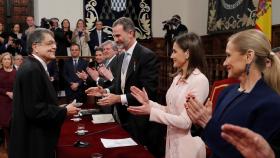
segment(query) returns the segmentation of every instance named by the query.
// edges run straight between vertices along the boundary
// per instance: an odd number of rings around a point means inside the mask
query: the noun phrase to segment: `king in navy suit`
[[[89,88],[86,92],[90,95],[96,95],[101,92],[110,91],[110,94],[106,94],[106,97],[99,100],[98,104],[105,106],[109,106],[114,105],[115,116],[116,120],[120,122],[124,129],[126,129],[137,142],[147,146],[149,150],[157,157],[162,157],[164,153],[164,140],[165,130],[162,125],[153,122],[149,122],[149,118],[146,116],[137,116],[130,114],[127,110],[127,106],[139,106],[140,104],[132,95],[130,89],[131,86],[136,86],[141,89],[144,88],[147,92],[150,99],[155,101],[157,98],[157,94],[159,70],[159,62],[154,52],[137,43],[135,34],[136,32],[135,27],[131,19],[123,17],[114,22],[113,27],[113,36],[115,41],[118,46],[123,48],[126,52],[114,58],[118,64],[115,71],[116,75],[113,84],[107,89],[103,89],[95,87]]]

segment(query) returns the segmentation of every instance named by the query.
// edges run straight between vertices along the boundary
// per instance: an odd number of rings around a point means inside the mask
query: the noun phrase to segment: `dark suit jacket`
[[[54,81],[53,79],[52,83],[56,91],[60,90],[59,89],[59,71],[57,63],[55,58],[54,60],[53,60],[47,64],[47,68],[49,73],[49,76],[54,78]]]
[[[98,35],[96,30],[93,30],[90,34],[90,41],[88,42],[90,49],[92,53],[92,56],[95,55],[95,50],[94,50],[96,46],[100,46],[99,45]],[[102,43],[108,40],[108,36],[107,33],[106,33],[102,31],[101,38],[102,38],[101,41]]]
[[[188,31],[187,27],[185,25],[181,24],[173,31],[173,35],[174,34],[173,38],[183,33],[187,33]]]
[[[64,73],[63,75],[65,79],[66,83],[65,89],[66,93],[66,96],[71,100],[76,99],[83,102],[85,101],[84,86],[83,80],[79,79],[74,70],[73,60],[72,58],[70,59],[65,61],[64,66],[63,73]],[[86,71],[86,68],[88,64],[88,62],[83,59],[79,58],[77,67],[77,71]],[[71,90],[70,85],[71,82],[75,82],[79,83],[79,86],[77,91],[75,91]]]
[[[260,134],[270,143],[274,140],[279,140],[280,122],[275,120],[280,120],[280,96],[267,85],[263,79],[260,79],[250,93],[238,92],[239,85],[238,84],[230,86],[223,91],[220,95],[212,118],[208,123],[204,129],[202,137],[204,141],[213,152],[213,157],[218,158],[237,158],[242,157],[240,153],[230,144],[221,138],[221,126],[225,123],[229,123],[237,125],[248,128]]]
[[[57,106],[57,98],[56,93],[43,67],[39,61],[32,57],[27,57],[21,68],[17,72],[16,79],[14,87],[13,114],[12,113],[11,131],[9,149],[9,158],[53,158],[55,149],[60,133],[60,128],[66,116],[67,111],[66,108],[61,108]]]
[[[68,46],[66,42],[64,41],[67,41],[66,36],[65,38],[64,33],[62,29],[60,28],[55,28],[57,29],[52,29],[52,30],[54,34],[55,40],[57,44],[56,55],[59,56],[67,56],[67,46]]]
[[[116,67],[118,67],[118,64],[122,64],[121,63],[117,63],[117,56],[115,56],[106,67],[106,68],[111,70],[112,74],[114,77],[115,78],[117,76],[116,73]],[[114,81],[114,80],[113,78],[113,81],[110,81],[101,76],[99,79],[98,84],[104,88],[107,88],[111,86]]]
[[[129,106],[136,106],[140,105],[138,101],[131,95],[130,88],[132,86],[136,86],[141,89],[145,87],[149,97],[151,100],[156,101],[157,96],[157,92],[159,72],[159,63],[155,53],[137,43],[134,49],[128,68],[126,76],[125,89],[125,93]],[[155,154],[157,154],[159,148],[164,150],[163,144],[164,140],[163,136],[164,135],[164,130],[159,124],[150,122],[148,116],[137,116],[130,114],[127,110],[127,106],[123,105],[116,105],[117,109],[118,115],[123,126],[132,136],[135,140],[142,144],[147,145],[149,150]],[[124,53],[116,57],[116,61],[118,64],[116,67],[116,74],[113,84],[109,89],[111,93],[118,94],[122,94],[121,87],[121,70]]]

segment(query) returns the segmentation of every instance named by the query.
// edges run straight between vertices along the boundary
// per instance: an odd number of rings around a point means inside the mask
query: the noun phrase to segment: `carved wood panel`
[[[25,27],[25,18],[28,16],[32,16],[34,15],[33,6],[33,0],[0,0],[0,15],[3,15],[1,16],[0,17],[0,22],[3,22],[7,31],[11,28],[13,24],[18,23],[23,27],[24,25]]]
[[[3,15],[4,15],[5,9],[5,7],[4,0],[0,0],[0,16],[1,14],[0,18],[0,22],[4,24],[5,23],[5,19]]]

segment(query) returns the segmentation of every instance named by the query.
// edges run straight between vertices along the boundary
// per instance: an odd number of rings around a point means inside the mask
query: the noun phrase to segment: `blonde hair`
[[[4,52],[6,53],[2,53],[0,57],[0,68],[3,68],[3,58],[8,55],[9,57],[10,55],[11,61],[11,65],[10,65],[12,68],[13,64],[13,58],[12,54],[8,53],[10,52]]]
[[[254,51],[255,52],[255,56],[254,61],[253,61],[259,70],[263,73],[265,82],[274,90],[279,94],[280,94],[280,62],[279,58],[274,54],[276,53],[271,52],[271,46],[269,41],[264,34],[260,31],[256,29],[249,29],[251,30],[247,30],[239,32],[231,36],[228,41],[232,43],[239,52],[243,55],[250,49]],[[268,61],[270,62],[270,66],[266,66]]]

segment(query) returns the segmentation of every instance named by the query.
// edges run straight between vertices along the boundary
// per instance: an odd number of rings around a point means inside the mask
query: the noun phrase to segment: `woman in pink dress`
[[[209,92],[209,84],[208,80],[204,74],[206,62],[204,53],[200,37],[193,33],[186,33],[178,36],[175,40],[171,57],[174,63],[173,67],[177,68],[178,70],[169,89],[167,90],[166,99],[167,106],[163,106],[150,100],[149,99],[144,89],[142,91],[136,87],[131,87],[132,94],[143,106],[129,106],[128,111],[136,115],[150,115],[149,120],[167,125],[166,150],[166,158],[206,158],[205,146],[200,137],[192,137],[190,130],[192,123],[184,107],[184,103],[188,94],[191,94],[198,98],[199,102],[203,103],[207,97]]]
[[[0,127],[4,130],[5,138],[6,142],[8,139],[8,130],[10,126],[10,122],[12,111],[12,107],[13,89],[13,85],[15,78],[16,74],[16,70],[14,69],[13,68],[12,55],[9,53],[3,53],[0,57],[0,83]]]

